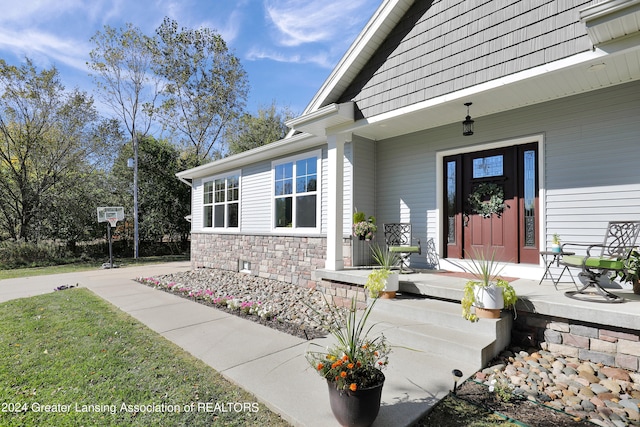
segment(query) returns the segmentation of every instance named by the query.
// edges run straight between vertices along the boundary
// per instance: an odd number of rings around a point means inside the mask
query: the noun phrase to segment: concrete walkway
[[[133,279],[190,270],[189,262],[182,262],[43,276],[0,280],[0,302],[47,293],[62,285],[77,285],[87,288],[203,361],[231,381],[249,392],[293,425],[309,427],[337,425],[329,406],[327,385],[308,365],[304,357],[309,342],[238,317],[137,283]],[[433,355],[394,347],[386,374],[387,379],[383,389],[382,406],[374,426],[401,426],[410,425],[447,394],[453,384],[451,369],[462,369],[466,377],[474,374],[474,369]],[[328,337],[311,341],[324,347],[330,343]],[[387,336],[392,346],[394,337]]]

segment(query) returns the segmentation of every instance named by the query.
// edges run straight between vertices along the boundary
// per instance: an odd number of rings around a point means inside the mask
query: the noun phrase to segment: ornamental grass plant
[[[369,336],[373,325],[367,327],[367,321],[377,299],[373,299],[364,311],[358,311],[355,299],[352,299],[349,309],[343,311],[329,304],[331,315],[331,323],[327,328],[328,332],[335,338],[336,343],[322,351],[307,350],[306,357],[309,363],[318,373],[321,377],[334,384],[338,390],[346,390],[355,391],[372,387],[378,385],[384,381],[384,374],[380,371],[388,365],[388,356],[391,350],[383,334],[373,337]],[[321,347],[317,344],[311,345]]]

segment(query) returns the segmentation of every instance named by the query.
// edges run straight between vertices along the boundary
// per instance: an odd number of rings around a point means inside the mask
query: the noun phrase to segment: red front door
[[[459,258],[469,258],[479,253],[499,261],[514,263],[524,262],[537,263],[539,255],[535,229],[537,213],[537,154],[536,143],[462,154],[445,158],[445,229],[447,238],[446,257]]]
[[[462,184],[462,197],[466,203],[463,221],[464,231],[464,245],[465,257],[481,254],[487,258],[493,257],[496,261],[517,262],[518,233],[515,168],[512,149],[508,148],[468,154],[463,156],[463,173],[466,178]],[[495,209],[484,208],[489,206]]]

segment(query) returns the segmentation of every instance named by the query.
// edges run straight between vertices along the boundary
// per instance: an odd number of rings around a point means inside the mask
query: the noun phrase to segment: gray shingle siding
[[[339,102],[355,100],[363,117],[369,117],[449,93],[561,59],[592,49],[584,24],[579,22],[579,10],[591,4],[591,0],[548,0],[544,1],[518,0],[459,0],[453,1],[416,2],[343,94]]]

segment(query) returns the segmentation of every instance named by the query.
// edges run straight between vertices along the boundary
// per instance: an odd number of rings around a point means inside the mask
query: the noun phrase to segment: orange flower
[[[347,355],[344,355],[342,359],[344,361],[348,361],[349,359]]]
[[[324,364],[322,363],[318,363],[317,367],[317,371],[318,369],[319,371],[323,369],[324,368]]]
[[[360,361],[357,361],[356,364],[356,365],[359,369],[362,365]]]
[[[367,349],[368,345],[367,344],[363,344],[362,347],[362,349]]]
[[[342,378],[346,378],[347,374],[347,372],[346,371],[342,371],[340,374],[340,375]]]
[[[335,381],[337,382],[339,380],[339,376],[335,376]]]
[[[354,365],[353,363],[349,363],[347,366],[348,369],[353,369]]]
[[[381,361],[380,361],[377,363],[381,366],[385,364]]]
[[[350,384],[349,388],[350,390],[355,392],[357,390],[357,386],[356,383],[351,383],[353,384]]]

